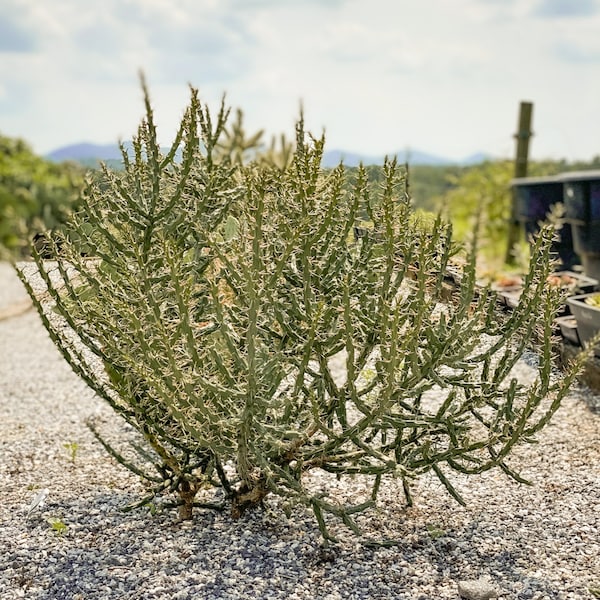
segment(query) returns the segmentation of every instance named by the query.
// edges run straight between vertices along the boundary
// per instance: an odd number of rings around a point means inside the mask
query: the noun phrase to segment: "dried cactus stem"
[[[194,500],[199,488],[195,485],[184,479],[181,483],[177,491],[182,502],[179,506],[178,515],[180,521],[191,520],[193,517],[193,512]]]
[[[233,498],[231,513],[233,519],[239,519],[248,510],[260,504],[264,498],[268,495],[269,491],[261,482],[251,487],[246,484],[243,485]]]

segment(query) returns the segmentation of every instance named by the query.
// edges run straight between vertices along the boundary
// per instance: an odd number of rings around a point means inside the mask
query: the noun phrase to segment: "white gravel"
[[[512,463],[534,482],[534,487],[517,485],[496,472],[475,478],[455,477],[454,481],[470,504],[465,508],[458,506],[433,479],[423,478],[415,489],[416,507],[405,509],[399,489],[388,489],[382,508],[368,515],[372,534],[384,532],[403,539],[399,547],[368,549],[342,530],[341,544],[328,551],[321,547],[318,529],[311,514],[298,510],[287,520],[275,499],[268,500],[264,511],[255,511],[236,522],[226,513],[198,512],[194,522],[177,523],[175,513],[167,510],[152,516],[146,509],[124,514],[118,508],[139,498],[144,489],[138,479],[108,456],[85,427],[85,420],[94,413],[103,419],[104,430],[119,438],[127,433],[122,423],[70,370],[52,344],[33,310],[0,319],[0,598],[57,599],[284,599],[289,600],[388,599],[425,600],[458,599],[459,581],[486,578],[502,599],[593,599],[592,589],[600,589],[600,419],[598,397],[583,388],[573,390],[536,445],[520,448]],[[8,265],[0,264],[0,310],[25,300],[27,296]],[[43,488],[50,489],[46,503],[25,517],[30,500]],[[351,495],[358,481],[341,488],[339,493]],[[522,363],[524,377],[529,368]]]

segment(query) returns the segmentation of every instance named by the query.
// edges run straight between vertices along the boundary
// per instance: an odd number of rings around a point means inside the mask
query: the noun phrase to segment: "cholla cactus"
[[[229,129],[225,129],[217,142],[216,149],[216,155],[225,160],[229,160],[236,165],[240,166],[249,162],[259,155],[263,145],[262,139],[264,131],[260,130],[249,136],[247,135],[243,125],[243,111],[240,109],[236,109],[236,119],[231,125]]]
[[[476,287],[474,249],[458,271],[459,288],[449,296],[446,281],[454,252],[449,226],[438,219],[424,227],[415,226],[403,173],[393,161],[384,165],[384,183],[374,196],[363,169],[349,191],[343,166],[324,174],[320,169],[324,140],[307,138],[299,122],[292,165],[283,169],[254,164],[247,167],[212,158],[227,115],[222,108],[215,125],[194,92],[170,154],[160,155],[150,104],[135,143],[135,158],[125,156],[125,173],[104,172],[104,179],[86,189],[83,212],[75,216],[51,263],[33,254],[53,302],[43,302],[20,272],[55,343],[77,373],[143,435],[153,449],[155,473],[144,472],[103,442],[122,462],[152,483],[151,493],[140,504],[165,491],[178,493],[181,518],[188,518],[209,487],[221,488],[236,517],[272,493],[312,508],[324,538],[332,538],[324,514],[338,515],[355,533],[361,533],[352,515],[375,505],[379,489],[390,478],[401,478],[409,503],[411,480],[432,471],[460,503],[464,501],[447,476],[453,470],[473,475],[495,467],[521,481],[506,461],[516,443],[530,441],[556,410],[577,369],[556,380],[552,377],[552,320],[561,300],[558,290],[546,287],[552,231],[542,230],[526,280],[523,300],[510,316],[499,316],[494,295]],[[370,494],[353,506],[344,506],[306,486],[306,474],[317,468],[339,477],[362,475],[370,482]],[[540,363],[537,380],[527,388],[511,378],[511,369],[534,338],[539,340]],[[352,229],[366,214],[373,230],[355,242]],[[183,146],[183,162],[174,160],[179,146]]]

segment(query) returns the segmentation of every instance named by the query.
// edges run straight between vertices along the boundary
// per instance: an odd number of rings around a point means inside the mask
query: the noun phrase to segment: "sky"
[[[138,72],[145,72],[162,143],[170,142],[189,99],[189,84],[199,89],[201,100],[216,112],[224,93],[229,106],[243,109],[247,131],[266,130],[265,142],[282,132],[291,137],[302,105],[307,129],[317,136],[325,131],[326,147],[371,156],[414,149],[459,161],[479,151],[501,159],[514,157],[519,105],[523,100],[534,103],[531,159],[589,160],[600,153],[600,0],[105,0],[96,3],[89,0],[0,0],[0,134],[25,139],[39,155],[72,143],[88,142],[105,144],[132,138],[144,112]]]

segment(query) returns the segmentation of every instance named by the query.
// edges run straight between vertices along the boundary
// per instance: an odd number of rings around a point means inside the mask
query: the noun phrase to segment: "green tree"
[[[260,130],[251,135],[247,135],[243,122],[244,118],[242,109],[237,109],[235,121],[230,126],[225,128],[215,148],[215,158],[228,159],[233,164],[240,166],[254,159],[263,147],[262,139],[264,131]]]
[[[35,155],[27,144],[21,140],[0,136],[0,255],[5,257],[11,254],[18,254],[26,247],[27,241],[33,234],[42,230],[57,227],[64,222],[77,199],[83,180],[83,170],[74,164],[54,164]]]
[[[511,205],[511,194],[510,183],[513,176],[514,166],[508,161],[487,162],[469,169],[457,176],[449,177],[452,188],[441,197],[439,201],[442,209],[452,222],[457,239],[464,241],[470,237],[475,227],[480,226],[483,240],[480,250],[486,263],[505,256]],[[481,220],[478,226],[477,219]]]

